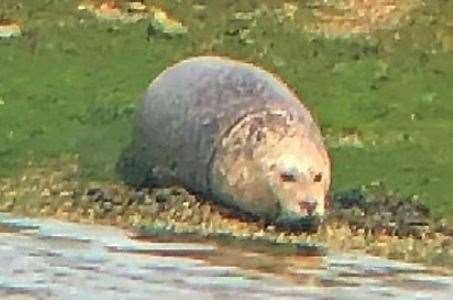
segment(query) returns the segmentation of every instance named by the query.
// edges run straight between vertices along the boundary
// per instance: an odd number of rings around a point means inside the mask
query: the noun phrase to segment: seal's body
[[[182,185],[190,191],[212,198],[216,201],[256,215],[272,219],[293,219],[314,214],[323,215],[325,197],[330,185],[330,161],[319,130],[310,113],[290,90],[274,76],[252,65],[218,57],[196,57],[181,62],[167,69],[151,83],[137,112],[132,144],[123,154],[118,165],[118,170],[125,182],[130,184],[159,186]]]

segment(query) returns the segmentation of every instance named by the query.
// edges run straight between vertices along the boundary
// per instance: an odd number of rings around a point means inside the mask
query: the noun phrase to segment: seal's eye
[[[319,173],[315,175],[313,181],[316,182],[321,182],[322,178],[322,173]]]
[[[281,180],[285,182],[295,182],[296,180],[296,175],[292,173],[288,172],[282,172],[280,175]]]

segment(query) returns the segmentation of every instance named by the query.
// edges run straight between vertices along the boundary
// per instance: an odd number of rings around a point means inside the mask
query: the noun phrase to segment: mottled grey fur
[[[278,110],[287,112],[291,119],[303,124],[311,136],[323,147],[321,134],[309,112],[294,94],[279,80],[271,74],[251,65],[219,57],[196,57],[181,62],[167,69],[150,84],[143,101],[137,109],[132,143],[123,154],[117,166],[119,172],[126,183],[134,185],[144,185],[165,186],[175,184],[184,186],[190,191],[204,195],[211,195],[210,179],[212,163],[219,144],[231,128],[246,116],[257,112]]]

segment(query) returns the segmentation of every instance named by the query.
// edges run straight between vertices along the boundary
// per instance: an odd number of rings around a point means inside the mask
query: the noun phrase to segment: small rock
[[[20,36],[22,34],[22,30],[20,24],[16,21],[8,19],[0,19],[0,39],[3,38],[11,38]]]
[[[366,241],[363,236],[353,236],[352,238],[351,236],[350,243],[351,243],[350,245],[351,249],[365,249],[366,247]]]
[[[46,188],[46,189],[43,190],[40,195],[43,197],[49,197],[51,195],[50,190]]]
[[[108,20],[120,20],[122,15],[121,8],[121,6],[115,1],[108,1],[103,3],[98,7],[100,8],[95,9],[95,13],[98,18],[100,18]]]
[[[60,193],[60,197],[70,197],[74,195],[74,191],[61,191]]]
[[[194,4],[193,6],[192,4],[192,9],[196,11],[202,11],[206,9],[206,5]]]
[[[130,1],[132,2],[128,2],[126,6],[128,11],[131,12],[141,12],[146,11],[147,8],[146,5],[139,1]]]
[[[159,203],[164,203],[168,201],[169,199],[169,195],[167,194],[163,194],[163,193],[161,194],[157,194],[156,197],[156,202]]]
[[[236,20],[246,21],[250,21],[254,19],[258,16],[259,16],[260,12],[259,10],[254,10],[256,11],[248,12],[238,12],[234,13],[233,18]]]
[[[281,23],[286,20],[293,20],[296,12],[298,10],[298,6],[294,4],[290,3],[284,3],[284,4],[282,8],[275,9],[275,14],[279,23]]]
[[[103,191],[103,199],[111,201],[115,196],[116,193],[115,192],[112,188],[105,188]]]
[[[152,198],[150,195],[146,195],[144,199],[143,204],[147,205],[151,205],[156,202],[157,202],[156,199]]]
[[[74,203],[71,201],[65,201],[62,205],[63,212],[64,211],[70,211],[72,208]]]
[[[140,208],[139,206],[140,213],[145,217],[149,217],[153,218],[157,216],[158,212],[158,209],[154,206],[141,206]]]
[[[0,212],[10,212],[14,209],[15,203],[15,198],[13,198],[6,201],[0,207]]]
[[[92,201],[96,202],[102,200],[103,198],[104,193],[102,189],[97,187],[93,187],[95,188],[89,188],[86,193],[86,196],[87,194],[89,200]]]
[[[94,214],[94,218],[98,217],[103,216],[105,212],[103,206],[103,204],[102,203],[98,203],[94,206],[93,210]]]
[[[135,23],[144,19],[149,18],[149,14],[147,12],[147,7],[140,1],[132,1],[127,3],[123,5],[118,1],[110,0],[102,3],[98,6],[92,3],[84,4],[79,4],[78,9],[83,11],[87,11],[95,15],[99,19],[109,21],[120,21],[124,23]]]
[[[112,211],[114,205],[113,205],[111,201],[105,201],[104,203],[103,201],[102,207],[104,211],[108,212]]]
[[[188,32],[187,28],[178,21],[168,17],[167,13],[162,10],[158,8],[153,8],[153,16],[151,20],[150,24],[148,28],[148,38],[155,33],[160,33],[170,37],[185,34]]]
[[[123,215],[125,211],[125,208],[123,206],[115,205],[114,205],[111,210],[113,215],[118,216]]]
[[[123,203],[124,202],[122,197],[118,195],[115,195],[111,200],[111,202],[115,205],[122,205]]]

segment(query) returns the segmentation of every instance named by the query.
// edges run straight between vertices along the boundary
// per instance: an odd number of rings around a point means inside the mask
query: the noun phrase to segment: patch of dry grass
[[[318,6],[314,13],[318,21],[316,25],[312,26],[311,31],[317,32],[329,37],[344,37],[359,34],[369,34],[380,29],[390,29],[398,26],[409,19],[409,14],[411,10],[421,4],[421,1],[415,0],[344,0],[340,1],[323,1]]]

